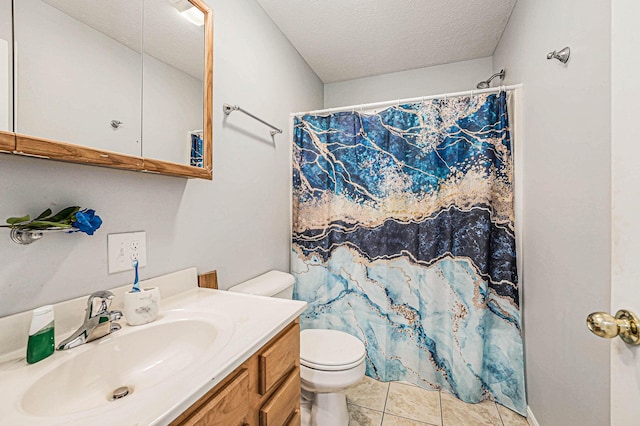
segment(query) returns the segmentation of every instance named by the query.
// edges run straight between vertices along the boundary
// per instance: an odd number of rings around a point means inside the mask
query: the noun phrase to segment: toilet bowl
[[[356,337],[342,331],[322,329],[304,329],[300,335],[301,416],[301,426],[348,426],[349,418],[344,390],[358,382],[364,377],[366,352],[364,344]],[[265,296],[291,299],[293,294],[293,285],[295,281],[292,275],[278,271],[272,271],[232,287],[228,291]]]
[[[355,337],[340,331],[321,329],[306,329],[301,332],[300,340],[301,354],[300,365],[301,387],[303,391],[301,403],[302,409],[302,425],[319,426],[348,425],[349,417],[344,389],[357,383],[364,377],[365,369],[365,348],[363,343]]]

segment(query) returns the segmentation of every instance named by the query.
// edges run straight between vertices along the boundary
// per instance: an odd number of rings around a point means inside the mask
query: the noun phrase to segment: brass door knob
[[[634,313],[626,310],[620,310],[616,313],[615,317],[605,312],[595,312],[588,315],[586,322],[590,331],[600,337],[607,338],[613,338],[618,336],[626,343],[632,345],[640,345],[640,321]]]

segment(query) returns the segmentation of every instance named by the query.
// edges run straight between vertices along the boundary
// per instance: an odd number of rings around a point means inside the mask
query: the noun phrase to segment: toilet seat
[[[357,361],[349,364],[343,365],[338,365],[330,366],[319,364],[312,363],[301,359],[300,361],[301,365],[315,370],[326,371],[341,371],[350,369],[356,367],[363,362],[365,357],[364,355]]]
[[[359,339],[347,333],[335,330],[317,329],[308,329],[302,331],[300,335],[300,364],[316,370],[329,371],[342,371],[357,367],[363,362],[366,355],[365,346]]]

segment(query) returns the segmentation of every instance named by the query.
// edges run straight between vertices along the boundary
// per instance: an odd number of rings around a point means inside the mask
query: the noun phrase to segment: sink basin
[[[158,321],[138,327],[125,327],[121,330],[101,339],[71,350],[55,353],[69,358],[31,384],[21,398],[21,407],[24,412],[36,416],[60,416],[110,405],[114,407],[143,394],[150,389],[166,386],[167,392],[171,392],[171,382],[187,369],[193,369],[219,351],[229,340],[233,332],[233,322],[208,314],[177,312],[165,312]],[[129,395],[122,399],[112,400],[113,391],[124,386],[129,389]]]

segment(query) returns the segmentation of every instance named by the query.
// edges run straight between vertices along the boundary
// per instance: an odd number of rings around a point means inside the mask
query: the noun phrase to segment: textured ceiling
[[[203,80],[204,54],[204,27],[198,27],[183,18],[173,6],[170,0],[144,0],[144,52],[200,80]],[[46,3],[66,14],[140,53],[142,44],[142,15],[143,1],[121,0],[98,1],[92,0],[42,0]]]
[[[324,82],[328,83],[491,56],[505,27],[516,0],[256,0]]]

